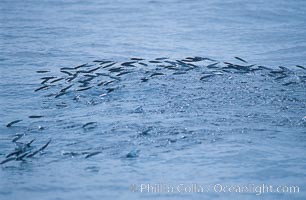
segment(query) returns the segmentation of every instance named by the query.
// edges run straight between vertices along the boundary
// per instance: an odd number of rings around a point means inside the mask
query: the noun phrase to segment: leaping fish
[[[87,71],[87,73],[91,73],[101,68],[99,67],[97,67],[93,69]]]
[[[210,77],[215,76],[214,74],[208,74],[203,76],[199,79],[202,80],[203,80]]]
[[[148,65],[142,62],[137,63],[143,66],[148,66]]]
[[[88,127],[88,126],[96,124],[98,122],[89,122],[85,124],[81,127],[85,129]]]
[[[304,70],[306,70],[306,68],[300,65],[297,65],[295,66]]]
[[[245,63],[249,63],[247,61],[239,57],[233,57],[236,59],[241,61]]]
[[[42,151],[46,148],[47,148],[47,147],[51,142],[53,140],[50,139],[47,143],[37,150],[32,153],[29,154],[25,157],[32,157],[38,153]]]
[[[72,85],[72,84],[60,90],[60,92],[65,92],[74,85]]]
[[[62,80],[65,78],[59,78],[57,79],[56,79],[50,82],[50,83],[54,83]]]
[[[12,125],[22,121],[24,120],[15,120],[11,122],[6,125],[6,127],[11,127]]]
[[[23,158],[24,158],[29,154],[30,154],[29,150],[28,152],[23,153],[14,160],[20,161],[18,160],[23,160]]]
[[[116,62],[113,62],[113,63],[103,66],[103,68],[107,68],[112,66],[116,64]]]
[[[33,115],[29,116],[29,118],[42,118],[44,116],[38,115]]]
[[[45,70],[38,70],[35,72],[40,73],[46,73],[51,71]]]
[[[40,90],[49,88],[49,86],[47,85],[43,85],[45,86],[42,86],[34,90],[36,92]]]
[[[61,92],[57,94],[56,94],[55,98],[57,98],[67,93],[65,92]]]
[[[52,79],[56,78],[58,78],[54,76],[50,76],[48,77],[43,77],[40,79],[44,80],[40,83],[43,84]]]
[[[121,63],[122,67],[123,66],[136,67],[132,64],[136,63],[136,61],[132,61],[128,62]]]
[[[135,60],[138,61],[143,60],[145,59],[139,58],[130,58],[130,60]]]
[[[166,75],[164,73],[156,72],[152,74],[151,73],[150,77],[162,75]]]
[[[149,63],[154,63],[152,64],[157,63],[161,63],[161,61],[157,60],[150,60]]]
[[[20,138],[24,136],[24,134],[16,134],[14,138],[12,140],[13,143],[17,142]]]
[[[17,156],[23,152],[21,149],[18,149],[12,152],[7,155],[6,154],[6,158],[12,157],[13,156]]]
[[[126,71],[122,72],[116,75],[116,76],[120,76],[125,74],[132,73],[132,71]]]
[[[96,151],[98,152],[94,152],[89,154],[85,156],[85,160],[86,159],[93,156],[97,155],[101,153],[101,151]]]
[[[113,62],[114,61],[105,61],[107,60],[103,61],[99,64],[101,65]]]
[[[140,79],[142,80],[140,81],[144,82],[147,82],[149,79],[145,77]]]
[[[8,158],[4,160],[1,162],[0,161],[0,165],[7,163],[7,162],[15,160],[15,158],[13,157],[9,157],[11,158]]]
[[[82,88],[75,90],[78,91],[84,91],[89,89],[93,87],[91,86],[83,88]]]
[[[66,74],[70,76],[73,75],[72,73],[64,70],[61,70],[61,72]]]
[[[42,151],[50,144],[52,140],[50,138],[49,141],[38,150]]]
[[[74,70],[75,68],[64,67],[59,69],[62,71],[63,70]]]
[[[68,77],[67,80],[67,82],[71,82],[73,80],[77,77],[77,74],[75,74],[71,77]]]
[[[213,63],[206,66],[208,68],[217,68],[216,65],[220,63],[218,62],[214,63]]]
[[[87,66],[87,62],[86,64],[84,64],[74,67],[74,69],[77,69]]]
[[[160,57],[158,58],[154,59],[156,60],[165,60],[169,58],[166,57]]]

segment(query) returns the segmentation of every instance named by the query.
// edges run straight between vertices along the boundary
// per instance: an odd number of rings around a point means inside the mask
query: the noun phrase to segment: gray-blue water
[[[306,66],[306,2],[301,0],[289,1],[202,0],[134,0],[92,1],[0,0],[0,162],[21,145],[35,139],[28,149],[28,155],[41,147],[51,139],[51,143],[42,151],[38,152],[35,156],[3,163],[0,167],[0,199],[95,199],[242,199],[306,199],[306,128],[306,109],[305,70],[294,65]],[[69,83],[70,76],[61,72],[61,68],[70,68],[86,63],[95,64],[84,68],[88,71],[101,64],[91,61],[103,59],[117,63],[110,69],[115,70],[133,57],[143,58],[146,66],[135,63],[136,67],[124,67],[125,75],[118,75],[118,71],[111,72],[106,68],[99,69],[100,77],[96,72],[84,73]],[[299,193],[266,192],[260,195],[253,193],[217,192],[212,189],[216,184],[229,185],[248,185],[299,186]],[[174,193],[140,191],[141,184],[189,185],[193,183],[211,188],[208,192]],[[167,57],[169,62],[176,62],[190,56],[199,56],[214,59],[194,63],[189,69],[177,64],[148,62],[161,57]],[[52,83],[48,81],[48,87],[35,92],[46,75],[66,78]],[[246,65],[257,64],[252,71],[229,69],[225,62]],[[127,158],[128,153],[134,150],[140,150],[136,158]],[[68,92],[56,98],[62,89],[71,85]],[[9,127],[5,125],[15,120],[24,120]],[[24,135],[16,142],[12,142],[17,133]],[[217,62],[216,68],[207,69],[207,65]],[[237,56],[247,60],[248,64],[233,58]],[[83,78],[95,77],[86,85]],[[273,70],[257,69],[260,64]],[[115,78],[104,76],[105,72],[112,73]],[[131,191],[131,184],[135,184],[137,192]],[[47,73],[37,73],[38,70],[47,70]],[[92,88],[82,91],[77,91],[86,87]]]

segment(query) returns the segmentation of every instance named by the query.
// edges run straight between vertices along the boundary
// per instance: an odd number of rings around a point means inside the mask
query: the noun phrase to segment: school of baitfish
[[[110,95],[119,90],[124,90],[125,84],[130,84],[129,80],[133,79],[138,84],[134,87],[141,87],[141,84],[147,84],[152,80],[170,76],[174,78],[178,76],[188,76],[189,71],[195,71],[197,75],[188,77],[197,81],[201,81],[205,85],[207,80],[217,78],[226,74],[238,74],[242,76],[245,74],[259,74],[270,78],[285,87],[289,87],[292,85],[300,85],[304,87],[306,83],[306,67],[299,65],[289,69],[285,67],[272,68],[260,65],[250,64],[245,60],[239,57],[235,57],[235,63],[217,61],[209,58],[196,56],[198,57],[189,57],[179,60],[173,60],[163,57],[150,60],[139,58],[130,58],[130,60],[122,62],[102,59],[74,67],[62,67],[59,72],[54,69],[39,70],[35,72],[42,74],[40,86],[34,90],[35,93],[40,92],[46,98],[62,99],[61,104],[56,104],[56,106],[66,106],[65,100],[69,100],[75,102],[85,102],[80,99],[85,99],[87,104],[95,105],[103,102],[103,97]],[[35,145],[35,139],[31,138],[26,142],[19,142],[20,139],[28,136],[24,134],[16,133],[10,141],[16,146],[11,152],[7,152],[4,160],[0,161],[0,165],[13,161],[23,161],[41,155],[53,140],[50,139],[40,146]],[[85,130],[90,130],[96,128],[97,122],[89,122],[79,127]],[[101,150],[92,152],[81,152],[85,159],[100,154]],[[128,158],[136,158],[139,154],[139,149],[133,149],[125,156]],[[8,128],[12,128],[24,120],[17,119],[5,125]],[[28,117],[33,120],[45,117],[39,115],[32,115]],[[73,156],[75,152],[65,152],[62,154],[68,154]],[[144,130],[143,134],[147,133]]]

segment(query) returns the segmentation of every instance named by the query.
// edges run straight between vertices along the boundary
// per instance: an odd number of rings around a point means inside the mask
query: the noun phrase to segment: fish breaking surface
[[[97,104],[105,101],[103,97],[108,96],[112,93],[117,91],[124,93],[130,91],[131,86],[140,90],[148,85],[156,85],[152,87],[164,86],[159,79],[170,80],[168,86],[178,81],[183,81],[187,79],[194,82],[195,86],[199,80],[203,82],[207,81],[233,79],[240,74],[244,74],[249,77],[253,76],[264,76],[265,80],[269,79],[271,81],[276,82],[284,86],[294,85],[299,86],[304,86],[306,78],[305,74],[306,70],[305,67],[298,65],[292,70],[281,66],[277,69],[247,63],[243,58],[235,57],[239,63],[219,62],[209,58],[201,57],[188,57],[181,60],[171,60],[167,58],[157,58],[153,60],[147,60],[139,58],[131,58],[131,61],[121,62],[106,60],[96,60],[89,64],[88,63],[73,67],[62,67],[59,71],[52,72],[48,70],[44,71],[46,76],[41,77],[41,86],[34,90],[36,92],[43,92],[46,97],[60,98],[61,100],[70,99],[76,102],[81,102],[91,104]]]
[[[229,163],[224,174],[220,175],[218,170],[210,170],[213,176],[209,181],[217,182],[233,179],[226,174],[235,174],[237,169],[241,170],[233,180],[243,183],[252,179],[258,180],[258,176],[272,180],[282,179],[284,173],[293,178],[295,184],[303,185],[299,178],[305,174],[302,170],[306,164],[301,158],[305,148],[306,106],[306,68],[302,65],[273,67],[252,64],[240,57],[234,57],[235,62],[225,62],[203,57],[189,57],[181,59],[172,59],[160,57],[155,59],[131,58],[125,61],[104,59],[95,60],[89,63],[73,66],[57,66],[45,68],[33,72],[36,80],[25,93],[24,102],[31,101],[30,112],[13,114],[2,128],[2,147],[0,154],[0,164],[3,171],[22,168],[29,169],[34,168],[43,170],[34,174],[45,175],[46,171],[51,170],[49,174],[52,180],[46,187],[50,189],[61,184],[62,179],[52,178],[52,170],[59,169],[57,173],[67,176],[67,171],[61,171],[62,165],[69,165],[73,175],[84,181],[76,184],[81,187],[92,173],[101,180],[113,183],[108,178],[117,180],[112,187],[96,191],[94,196],[103,191],[114,198],[118,198],[117,187],[127,188],[127,183],[113,176],[114,173],[122,174],[124,180],[142,181],[141,175],[128,177],[146,164],[162,166],[166,161],[180,174],[186,173],[183,169],[198,167],[206,169],[223,169],[225,163]],[[298,171],[274,172],[282,169],[282,165],[294,166]],[[248,167],[242,169],[238,159],[248,160]],[[152,180],[163,175],[145,174],[143,176]],[[198,176],[198,172],[191,180],[203,182],[203,176]],[[3,191],[7,191],[16,185],[3,185]],[[100,188],[100,181],[90,183],[92,187]],[[28,192],[28,188],[21,188],[21,183],[18,187],[21,192]],[[181,181],[180,177],[175,174],[173,181]],[[35,181],[31,181],[28,187],[35,187]],[[61,186],[69,191],[69,184]],[[258,163],[267,163],[259,168]],[[253,177],[253,168],[258,170]],[[64,181],[71,182],[69,177]],[[11,106],[15,102],[7,102]],[[81,192],[88,195],[87,190]],[[45,195],[44,189],[40,195]],[[291,148],[293,142],[295,147]]]
[[[140,150],[135,148],[145,149],[149,147],[172,146],[181,149],[198,145],[207,140],[216,141],[223,138],[224,130],[218,128],[222,123],[234,128],[230,131],[251,131],[257,123],[262,123],[267,120],[275,125],[290,126],[305,126],[305,121],[295,117],[291,118],[279,116],[275,117],[264,109],[256,109],[260,107],[273,107],[280,111],[291,109],[301,109],[305,111],[305,96],[306,68],[298,65],[290,69],[285,67],[271,68],[265,66],[250,64],[245,60],[236,56],[237,63],[223,62],[204,57],[189,57],[179,60],[173,60],[163,57],[150,60],[139,58],[132,58],[127,61],[116,61],[103,59],[72,67],[63,67],[56,70],[52,69],[40,70],[36,72],[43,75],[41,82],[33,92],[41,96],[46,115],[50,109],[57,109],[55,116],[60,116],[53,122],[61,131],[86,132],[84,138],[77,142],[65,144],[75,146],[73,151],[68,147],[62,151],[62,156],[82,156],[88,159],[108,151],[115,153],[127,158],[138,157]],[[17,141],[24,135],[31,135],[31,128],[17,125],[24,123],[24,119],[17,119],[5,125],[9,129],[16,129],[23,134],[17,133],[11,140],[17,147],[4,155],[4,159],[0,164],[6,164],[12,161],[23,161],[33,157],[44,150],[50,143],[51,139],[43,146],[37,149],[32,147],[34,139],[28,142],[21,143]],[[103,135],[120,138],[116,144],[124,147],[127,153],[121,152],[107,139],[100,143],[91,143],[85,151],[77,148],[78,143],[85,143],[97,139]],[[43,132],[45,128],[51,130],[45,122],[40,120],[46,116],[32,115],[28,119],[37,120],[47,125],[38,126],[37,130]],[[79,116],[93,120],[82,124],[72,120]],[[228,109],[238,105],[241,109],[236,113],[227,113]],[[60,119],[64,112],[70,112],[71,119]],[[96,135],[93,140],[91,134]],[[172,145],[177,142],[181,145]],[[264,86],[262,82],[269,83]],[[108,118],[111,112],[112,118]]]

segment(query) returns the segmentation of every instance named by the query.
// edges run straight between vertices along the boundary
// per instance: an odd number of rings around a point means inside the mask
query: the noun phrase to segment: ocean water
[[[168,0],[164,1],[152,0],[76,1],[0,0],[0,162],[5,160],[9,154],[35,139],[27,148],[25,157],[0,164],[0,199],[104,199],[259,199],[306,199],[305,169],[306,165],[306,92],[305,87],[306,67],[306,1],[284,1],[206,0]],[[219,191],[220,186],[259,186],[263,184],[277,186],[299,186],[299,193],[269,192],[240,192]],[[206,188],[204,192],[172,191],[158,190],[158,186],[173,186],[177,189],[180,184],[187,186],[194,184]],[[47,147],[32,157],[26,157],[49,142]],[[209,59],[193,62],[186,58],[195,56]],[[43,77],[56,76],[42,85]],[[23,135],[18,141],[12,142],[17,133]],[[8,127],[9,122],[23,120]],[[75,79],[70,80],[74,73],[79,73]],[[87,64],[77,69],[65,69]],[[140,58],[145,60],[134,61],[130,58]],[[144,189],[150,183],[151,190]],[[246,63],[234,57],[245,59]],[[37,91],[43,85],[48,86]],[[109,63],[115,64],[106,68]],[[135,62],[130,65],[125,62]]]

